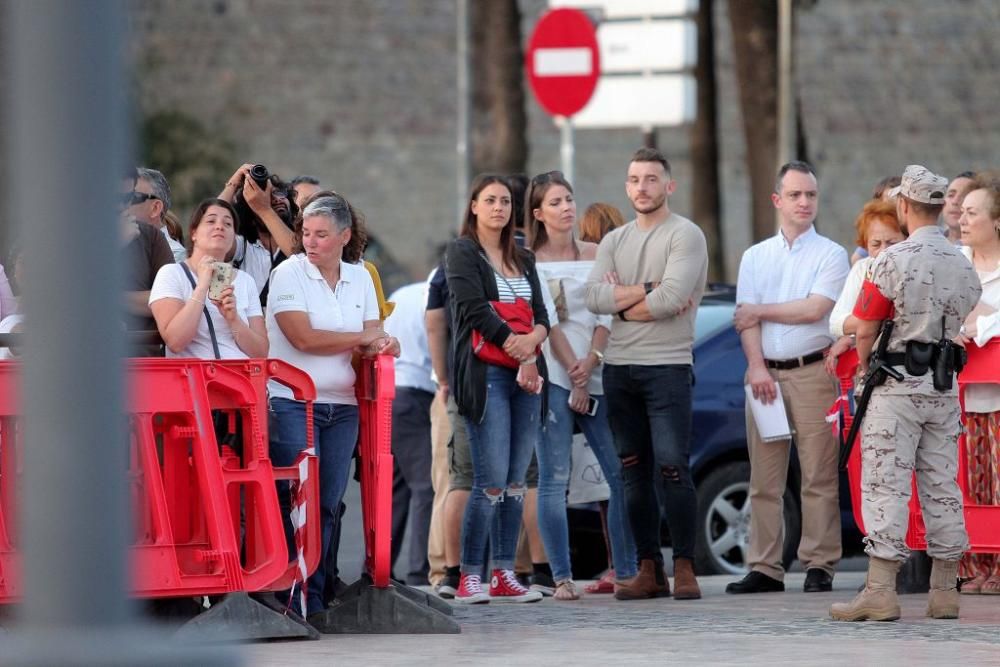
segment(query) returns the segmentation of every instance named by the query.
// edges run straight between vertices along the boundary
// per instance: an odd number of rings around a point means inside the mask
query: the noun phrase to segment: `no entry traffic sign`
[[[570,117],[586,106],[596,87],[600,72],[599,52],[595,27],[586,13],[575,9],[559,8],[548,12],[541,17],[530,38],[525,59],[526,72],[531,86],[540,105],[551,115]]]

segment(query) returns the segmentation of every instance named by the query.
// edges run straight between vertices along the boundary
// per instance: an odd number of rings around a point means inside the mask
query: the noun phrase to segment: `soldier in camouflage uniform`
[[[901,613],[895,591],[896,573],[909,554],[905,542],[912,475],[916,471],[919,496],[927,533],[928,553],[933,559],[927,615],[936,618],[958,618],[957,563],[968,545],[960,490],[957,483],[957,440],[960,430],[960,409],[954,380],[946,391],[935,389],[933,362],[922,376],[907,370],[907,342],[911,346],[910,360],[919,359],[921,352],[945,355],[938,341],[955,339],[965,318],[977,302],[982,289],[974,268],[944,236],[935,224],[945,200],[947,180],[913,164],[904,171],[896,202],[898,219],[909,230],[910,238],[883,251],[871,268],[853,312],[858,317],[857,346],[863,373],[882,319],[892,319],[895,325],[888,343],[887,362],[905,376],[901,382],[890,378],[874,390],[862,426],[862,510],[866,531],[866,551],[871,559],[866,586],[851,603],[833,604],[830,615],[837,620],[896,620]]]

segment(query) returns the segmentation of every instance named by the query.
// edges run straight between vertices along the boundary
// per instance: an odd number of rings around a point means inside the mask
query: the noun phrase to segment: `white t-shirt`
[[[4,334],[11,333],[14,327],[23,322],[23,315],[19,314],[12,314],[0,320],[0,334]],[[16,359],[17,357],[12,354],[10,348],[6,347],[0,347],[0,360]]]
[[[185,303],[193,293],[193,288],[183,269],[183,264],[166,264],[158,271],[150,292],[149,304],[164,298],[175,298]],[[237,270],[233,285],[237,306],[237,313],[243,322],[249,324],[250,318],[263,316],[259,298],[254,281],[243,271]],[[244,359],[249,357],[237,345],[228,324],[215,304],[206,299],[206,306],[212,319],[220,352],[221,359]],[[188,357],[207,359],[215,359],[211,337],[206,319],[202,313],[195,336],[185,349],[179,353],[173,353],[168,347],[166,353],[167,358]]]
[[[599,325],[610,330],[611,316],[594,314],[586,307],[586,285],[588,276],[594,265],[594,261],[561,261],[557,262],[539,262],[536,266],[541,281],[543,298],[551,326],[558,326],[567,339],[576,357],[581,358],[587,355],[592,347],[593,330]],[[573,385],[567,371],[552,352],[549,337],[543,345],[549,376],[549,381],[566,390],[572,390]],[[603,395],[602,369],[599,364],[592,373],[587,388],[589,394]]]
[[[363,265],[340,263],[340,277],[335,290],[331,288],[316,266],[309,262],[303,253],[287,259],[271,273],[267,307],[266,323],[270,347],[270,357],[285,361],[308,373],[312,378],[316,388],[318,403],[356,405],[354,370],[351,365],[352,351],[348,350],[334,355],[314,355],[297,350],[287,339],[275,319],[275,315],[285,312],[306,312],[312,329],[334,332],[361,332],[366,321],[379,319],[378,302],[374,285],[370,275]],[[272,381],[268,386],[272,397],[293,399],[291,390]]]
[[[161,228],[161,232],[166,239],[177,264],[187,259],[188,255],[186,248],[171,236],[170,235],[168,230],[165,226]]]
[[[396,386],[420,389],[432,393],[437,389],[432,379],[432,367],[425,323],[428,286],[426,282],[407,285],[398,289],[390,295],[388,300],[396,304],[392,314],[385,320],[385,331],[400,341],[401,354],[394,364]]]
[[[236,239],[236,249],[234,257],[234,263],[239,264],[240,269],[248,274],[255,281],[258,296],[267,284],[273,263],[272,253],[262,245],[259,240],[249,245],[241,234]]]

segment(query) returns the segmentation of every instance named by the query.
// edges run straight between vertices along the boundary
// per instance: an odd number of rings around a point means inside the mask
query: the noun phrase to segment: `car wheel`
[[[732,462],[712,471],[697,486],[698,505],[695,567],[699,574],[725,574],[740,575],[748,572],[747,561],[750,532],[750,513],[749,490],[750,466],[748,462]],[[801,517],[794,493],[786,489],[784,498],[785,542],[783,550],[783,563],[786,568],[794,561],[801,533]]]

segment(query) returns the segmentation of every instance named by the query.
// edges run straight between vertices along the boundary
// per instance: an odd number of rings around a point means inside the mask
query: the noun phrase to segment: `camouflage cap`
[[[901,179],[901,185],[890,190],[889,196],[893,198],[900,194],[913,201],[933,205],[943,205],[945,201],[945,196],[948,186],[948,180],[944,177],[935,174],[921,165],[908,165],[904,170]]]

